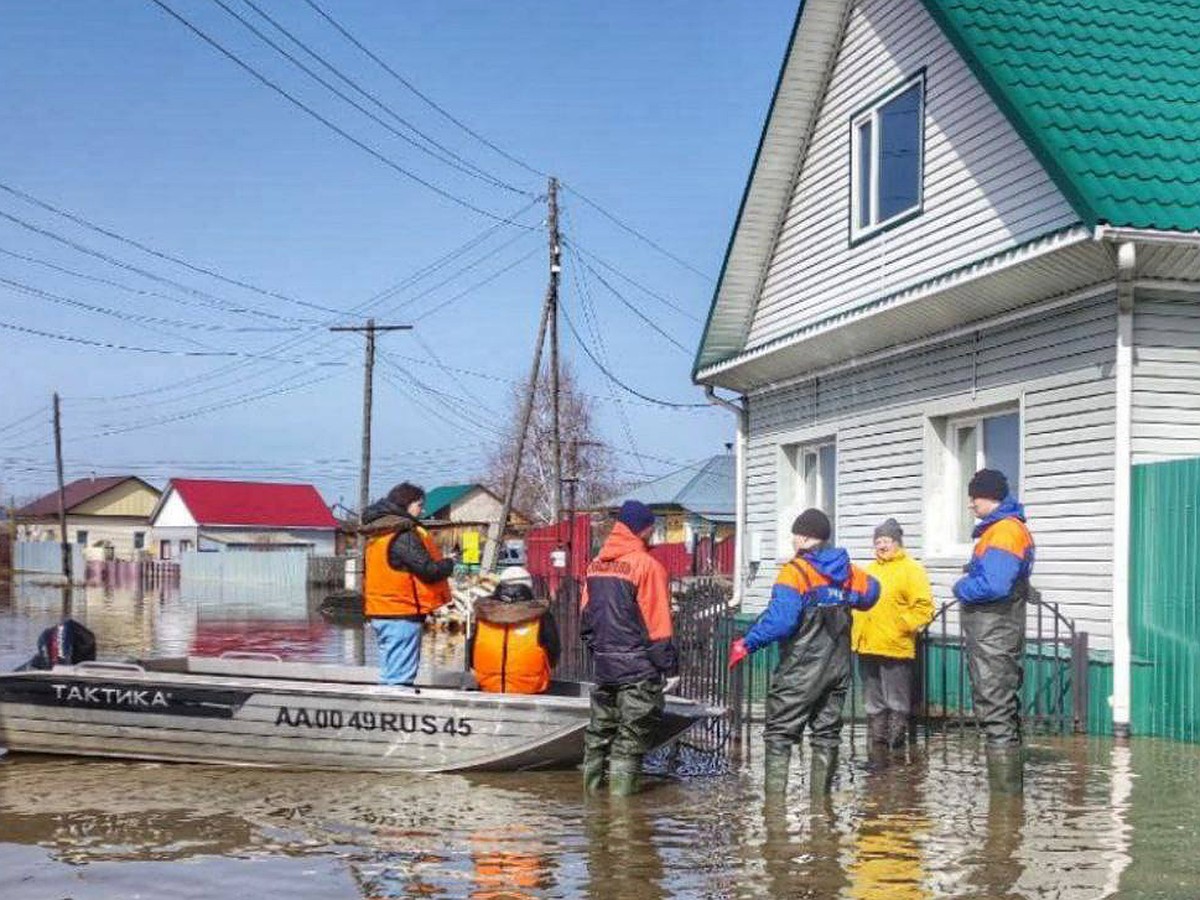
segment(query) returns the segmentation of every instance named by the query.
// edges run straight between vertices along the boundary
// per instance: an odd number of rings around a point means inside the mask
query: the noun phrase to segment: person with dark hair
[[[780,569],[768,605],[744,637],[736,639],[730,647],[729,667],[734,668],[752,653],[772,643],[780,643],[780,656],[767,693],[764,760],[766,793],[777,798],[786,791],[793,746],[799,743],[805,730],[809,730],[811,749],[810,793],[825,797],[831,788],[838,755],[844,701],[851,684],[850,609],[869,609],[879,599],[879,581],[851,564],[846,550],[828,545],[832,528],[827,515],[811,507],[800,514],[792,524],[792,546],[796,555]]]
[[[932,621],[934,613],[930,580],[923,566],[907,554],[903,542],[903,531],[896,519],[888,518],[875,529],[873,539],[876,559],[867,566],[867,573],[879,580],[881,591],[879,602],[870,610],[853,612],[852,648],[858,655],[867,725],[869,749],[873,752],[902,747],[907,736],[911,711],[917,634]]]
[[[589,794],[598,791],[607,771],[611,794],[630,795],[639,789],[642,764],[662,717],[668,680],[678,676],[678,663],[671,618],[669,581],[665,567],[648,552],[647,541],[654,530],[655,516],[646,505],[633,499],[623,503],[612,531],[596,558],[589,563],[581,602],[582,638],[593,662],[595,685],[591,694],[591,718],[585,734],[584,780]]]
[[[432,537],[420,524],[425,495],[423,488],[406,482],[395,486],[385,498],[364,510],[360,532],[365,540],[364,561],[364,614],[370,620],[378,640],[382,683],[390,685],[411,685],[415,680],[419,664],[424,618],[451,600],[448,578],[456,565],[453,559],[444,559]]]
[[[507,567],[501,572],[494,594],[476,601],[475,608],[476,625],[466,650],[481,691],[500,693],[536,694],[545,692],[550,687],[552,671],[560,656],[560,641],[548,598],[535,598],[531,574],[522,567]]]
[[[1023,790],[1022,740],[1019,696],[1024,674],[1023,664],[1026,605],[1033,592],[1030,582],[1035,556],[1035,544],[1026,523],[1023,506],[1011,494],[1006,476],[997,470],[983,469],[975,473],[968,485],[969,507],[979,522],[972,532],[976,542],[972,557],[952,591],[961,604],[961,622],[975,713],[985,734],[989,785],[994,793],[1017,794]]]

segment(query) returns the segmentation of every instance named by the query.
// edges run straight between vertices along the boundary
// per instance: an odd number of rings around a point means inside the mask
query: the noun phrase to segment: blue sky
[[[545,180],[473,139],[358,50],[302,0],[252,2],[365,92],[357,93],[241,0],[220,0],[390,126],[430,152],[422,152],[311,80],[212,0],[162,1],[304,104],[392,162],[387,166],[256,80],[149,0],[61,0],[0,6],[0,88],[5,139],[0,145],[0,184],[256,291],[155,256],[0,188],[0,491],[26,497],[53,485],[49,395],[62,393],[67,477],[133,472],[160,482],[173,475],[306,480],[316,483],[330,502],[357,497],[362,338],[327,333],[329,323],[361,320],[364,303],[400,284],[368,309],[383,321],[416,323],[416,332],[382,336],[376,395],[374,494],[404,476],[431,485],[473,478],[509,407],[510,383],[526,373],[546,277],[544,205],[527,208]],[[622,381],[648,395],[688,403],[703,400],[688,378],[692,359],[795,12],[795,2],[506,2],[317,0],[358,40],[449,114],[536,171],[552,173],[707,276],[695,274],[627,233],[567,189],[562,196],[564,235],[582,255],[565,257],[563,308]],[[652,476],[719,451],[732,435],[732,418],[722,410],[671,410],[642,403],[609,382],[580,351],[563,323],[563,346],[597,405],[600,428],[626,478]],[[685,348],[677,347],[629,310],[599,276]]]

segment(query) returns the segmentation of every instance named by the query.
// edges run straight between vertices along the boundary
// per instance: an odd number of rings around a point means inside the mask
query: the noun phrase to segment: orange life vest
[[[475,634],[472,667],[481,689],[487,692],[523,694],[537,694],[548,690],[551,678],[551,666],[548,654],[539,642],[540,617],[516,624],[497,624],[480,620]]]
[[[421,615],[433,612],[451,600],[449,581],[444,579],[429,585],[410,572],[393,569],[388,560],[388,550],[396,533],[389,532],[368,538],[365,551],[364,614],[368,617],[395,617]],[[433,561],[442,560],[442,554],[426,530],[417,526],[416,532]]]

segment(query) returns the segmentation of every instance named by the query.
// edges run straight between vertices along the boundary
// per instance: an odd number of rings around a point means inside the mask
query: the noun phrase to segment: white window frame
[[[959,431],[973,427],[977,429],[976,459],[972,463],[972,473],[985,466],[986,454],[983,439],[983,420],[1016,414],[1018,427],[1019,478],[1023,480],[1026,466],[1024,456],[1024,403],[1017,402],[929,417],[926,424],[933,435],[932,450],[927,457],[926,485],[926,556],[933,560],[964,561],[973,551],[973,540],[960,540],[957,531],[962,509],[968,500],[959,487],[964,481],[962,463],[957,452]],[[1023,485],[1012,486],[1019,496],[1023,492]]]
[[[781,445],[781,463],[779,467],[779,497],[777,518],[776,561],[783,562],[793,557],[791,527],[796,516],[806,508],[823,506],[821,500],[829,487],[834,499],[835,511],[831,540],[836,541],[837,527],[836,514],[839,474],[837,439],[834,435],[818,439]],[[831,447],[834,453],[834,483],[826,486],[820,463],[820,450]],[[814,461],[811,481],[807,476],[805,465],[807,457],[812,457]]]
[[[850,235],[852,243],[864,239],[886,229],[897,222],[921,212],[924,200],[925,104],[925,74],[923,70],[899,84],[853,116],[850,123],[851,167],[850,214]],[[917,199],[914,205],[884,220],[879,220],[879,179],[880,173],[879,156],[881,148],[880,109],[913,86],[920,86],[918,116],[920,121],[917,186]],[[868,178],[870,222],[866,225],[859,224],[859,212],[862,198],[859,177],[861,166],[861,125],[871,122],[871,142]]]

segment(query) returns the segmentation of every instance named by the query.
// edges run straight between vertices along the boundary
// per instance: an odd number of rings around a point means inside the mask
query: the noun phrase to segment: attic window
[[[862,239],[920,211],[922,200],[922,169],[924,102],[924,74],[919,73],[858,112],[851,120],[852,189],[851,220],[851,240]]]

